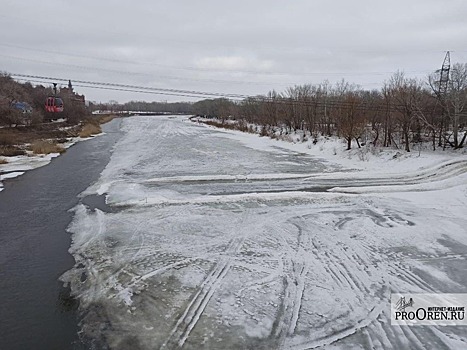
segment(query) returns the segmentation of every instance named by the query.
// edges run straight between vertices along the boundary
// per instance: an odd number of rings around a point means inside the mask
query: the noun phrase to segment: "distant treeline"
[[[137,111],[146,112],[163,113],[186,114],[193,114],[193,104],[188,102],[171,102],[173,103],[165,102],[155,102],[135,101],[131,101],[126,103],[120,104],[116,101],[110,101],[107,103],[94,103],[89,106],[93,110],[103,110],[119,112],[120,111]]]
[[[271,91],[266,95],[261,95],[240,100],[231,100],[226,98],[206,99],[194,103],[186,102],[177,102],[173,103],[132,101],[120,105],[116,100],[105,103],[91,103],[88,108],[76,101],[71,94],[61,95],[65,106],[64,116],[71,123],[75,123],[87,117],[91,111],[98,110],[115,111],[135,111],[161,113],[192,114],[219,119],[222,123],[228,119],[235,120],[240,129],[244,129],[249,124],[260,125],[262,134],[287,133],[300,130],[316,138],[319,134],[331,136],[336,135],[345,139],[350,150],[353,139],[358,143],[364,134],[366,141],[369,137],[374,145],[402,147],[409,152],[414,142],[431,141],[433,148],[444,147],[460,148],[464,146],[467,136],[467,64],[456,63],[450,68],[449,81],[443,81],[438,71],[431,74],[423,81],[407,77],[401,72],[397,72],[378,90],[365,90],[356,85],[343,80],[335,85],[325,82],[313,85],[309,84],[293,86],[282,92]],[[51,88],[40,85],[34,86],[29,83],[18,83],[6,74],[0,74],[0,124],[13,125],[24,122],[39,122],[47,118],[43,111],[46,97],[53,93]],[[33,108],[33,114],[26,118],[11,106],[17,101],[30,103]]]
[[[467,121],[467,64],[457,64],[452,65],[446,91],[440,85],[439,71],[429,75],[425,82],[407,77],[401,72],[395,73],[380,90],[364,90],[353,84],[343,81],[333,85],[326,82],[315,85],[308,84],[291,87],[282,92],[270,91],[267,95],[248,98],[241,101],[233,101],[223,98],[199,101],[193,104],[193,111],[196,115],[219,119],[222,123],[234,119],[240,129],[246,130],[249,124],[261,125],[261,134],[268,135],[301,130],[315,137],[319,135],[336,135],[345,139],[350,150],[353,139],[358,142],[363,134],[368,135],[374,145],[402,147],[409,152],[411,148],[411,144],[426,141],[432,142],[433,149],[437,146],[459,148],[464,146],[467,135],[466,127]]]

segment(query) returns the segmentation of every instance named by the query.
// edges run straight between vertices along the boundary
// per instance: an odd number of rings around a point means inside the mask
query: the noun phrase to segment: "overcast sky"
[[[79,80],[106,82],[175,89],[255,95],[264,94],[273,89],[279,91],[296,84],[319,83],[326,79],[333,83],[343,78],[367,89],[379,88],[392,73],[402,69],[409,76],[422,78],[440,67],[446,50],[452,50],[452,62],[467,62],[467,0],[396,0],[388,1],[366,0],[345,0],[243,1],[198,0],[78,1],[62,0],[32,1],[2,0],[0,16],[0,70],[15,73]],[[162,101],[187,100],[180,97],[100,90],[77,87],[78,92],[86,94],[87,99],[102,102],[113,99],[123,102],[130,100]]]

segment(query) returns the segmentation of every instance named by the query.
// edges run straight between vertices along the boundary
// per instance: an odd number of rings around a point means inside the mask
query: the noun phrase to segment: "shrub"
[[[247,123],[243,120],[238,123],[238,130],[242,131],[243,132],[248,132],[248,127]]]
[[[79,134],[80,137],[83,138],[90,137],[90,136],[98,134],[102,132],[100,125],[95,123],[87,122],[82,128],[82,129]]]
[[[100,116],[99,121],[100,124],[104,124],[111,121],[112,120],[117,116],[115,115],[102,115],[104,116]]]
[[[0,164],[6,164],[9,162],[4,158],[0,158]]]
[[[31,116],[30,123],[30,125],[39,125],[43,122],[44,118],[42,111],[34,110]]]
[[[11,146],[15,144],[14,136],[10,134],[0,134],[0,146]]]
[[[44,140],[39,140],[31,144],[31,150],[32,150],[34,154],[44,154],[57,153],[61,153],[65,152],[65,149],[61,146],[55,143]]]
[[[12,146],[0,146],[0,156],[10,157],[14,156],[25,155],[26,153],[25,151],[16,147]]]
[[[95,125],[99,125],[101,124],[100,122],[101,118],[86,118],[88,119],[84,120],[84,125],[89,124]]]
[[[82,103],[78,101],[73,100],[72,96],[61,95],[64,102],[64,108],[63,117],[67,118],[67,123],[71,125],[75,125],[80,123],[82,121],[90,118],[90,113]]]
[[[367,147],[366,149],[360,148],[362,149],[358,149],[358,157],[360,161],[369,161],[369,156]]]

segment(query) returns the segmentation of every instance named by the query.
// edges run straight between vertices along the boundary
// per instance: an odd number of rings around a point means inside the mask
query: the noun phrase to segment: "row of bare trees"
[[[447,93],[440,93],[439,84],[439,73],[432,73],[425,82],[407,77],[401,72],[397,72],[386,82],[381,90],[364,90],[353,84],[343,81],[333,85],[326,82],[315,85],[308,84],[291,87],[280,93],[271,90],[267,95],[248,98],[241,101],[232,101],[224,98],[199,101],[192,106],[196,114],[220,119],[222,121],[234,119],[263,126],[262,129],[271,132],[289,133],[299,130],[309,133],[315,138],[319,135],[336,135],[347,140],[347,149],[351,148],[354,139],[359,147],[363,136],[372,138],[368,141],[376,145],[402,147],[407,151],[411,151],[411,144],[429,140],[434,148],[449,146],[456,149],[464,146],[467,135],[467,64],[456,64],[452,65]]]
[[[90,103],[90,108],[93,112],[97,110],[104,111],[120,112],[129,111],[135,111],[146,112],[163,113],[184,114],[188,114],[192,113],[192,103],[188,102],[160,102],[152,101],[154,102],[140,101],[131,101],[121,104],[114,100],[106,102],[94,103]]]

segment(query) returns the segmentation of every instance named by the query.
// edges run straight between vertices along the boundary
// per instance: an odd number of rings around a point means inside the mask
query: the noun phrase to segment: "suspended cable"
[[[217,92],[207,92],[199,91],[170,89],[121,84],[114,83],[73,80],[75,86],[105,90],[130,92],[139,93],[160,95],[184,97],[195,98],[221,98],[232,101],[236,103],[241,102],[246,103],[250,102],[255,103],[268,103],[273,104],[312,108],[351,108],[362,111],[383,112],[395,111],[405,106],[392,103],[386,106],[379,106],[365,101],[357,103],[346,101],[332,95],[324,97],[324,100],[306,101],[294,98],[278,95],[277,98],[270,98],[265,96],[233,94],[229,94]],[[55,81],[68,82],[68,79],[62,78],[22,74],[11,74],[12,77],[23,81],[28,81],[49,84]]]

